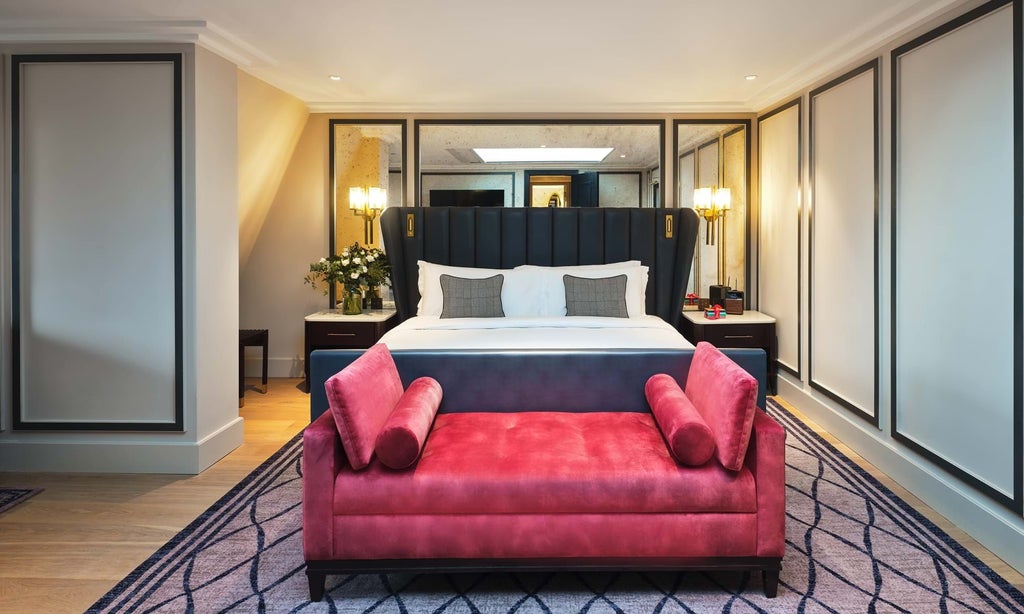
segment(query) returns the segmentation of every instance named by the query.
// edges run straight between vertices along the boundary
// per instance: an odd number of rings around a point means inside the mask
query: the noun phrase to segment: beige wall
[[[238,224],[239,263],[244,265],[250,256],[254,245],[267,216],[309,114],[304,102],[242,71],[237,70],[238,194]]]
[[[240,269],[239,324],[241,328],[269,328],[270,373],[275,377],[301,376],[304,341],[304,316],[327,307],[327,297],[303,282],[309,264],[328,254],[329,193],[328,152],[328,115],[314,114],[309,116],[285,168],[280,185],[273,198],[250,255]],[[247,361],[247,374],[258,374],[258,352]]]

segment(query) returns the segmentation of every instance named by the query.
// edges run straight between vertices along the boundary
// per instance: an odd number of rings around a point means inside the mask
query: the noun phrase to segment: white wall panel
[[[53,62],[21,65],[20,214],[20,412],[23,421],[46,423],[173,423],[175,419],[175,95],[172,63],[134,62],[111,63]]]
[[[957,470],[1009,498],[1014,493],[1014,435],[1015,382],[1014,347],[1014,306],[1015,216],[1014,175],[1014,125],[1012,14],[1010,5],[905,52],[894,51],[897,73],[895,189],[894,290],[895,433]]]
[[[799,287],[801,203],[800,198],[800,133],[801,110],[799,103],[759,120],[760,218],[758,268],[758,310],[777,318],[778,363],[795,373],[800,373],[800,291]]]
[[[810,160],[812,193],[810,222],[809,351],[808,362],[810,383],[846,407],[877,423],[876,390],[876,294],[875,290],[876,238],[875,225],[877,190],[876,63],[872,62],[869,69],[810,95]]]

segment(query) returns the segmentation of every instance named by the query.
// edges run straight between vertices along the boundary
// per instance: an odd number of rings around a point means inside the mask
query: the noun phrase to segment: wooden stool
[[[262,347],[262,381],[263,389],[258,392],[266,395],[268,383],[268,329],[244,329],[239,331],[239,407],[244,406],[245,377],[244,359],[245,357],[245,347]]]

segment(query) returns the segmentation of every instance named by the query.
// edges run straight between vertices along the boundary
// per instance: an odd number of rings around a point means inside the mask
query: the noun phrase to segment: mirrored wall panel
[[[330,218],[330,247],[332,253],[338,253],[343,247],[356,243],[380,247],[379,216],[384,207],[403,205],[405,120],[329,120],[331,205]]]
[[[658,207],[662,204],[659,189],[665,124],[657,119],[613,123],[584,120],[559,122],[454,120],[421,120],[416,123],[418,157],[417,206],[584,207]]]
[[[676,202],[678,207],[695,208],[701,219],[697,245],[687,292],[708,298],[710,285],[726,285],[735,290],[746,291],[749,153],[748,138],[749,121],[712,123],[704,120],[677,120],[675,124]]]

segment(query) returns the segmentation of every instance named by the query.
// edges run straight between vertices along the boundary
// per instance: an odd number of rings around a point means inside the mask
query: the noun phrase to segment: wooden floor
[[[308,421],[308,396],[298,389],[298,379],[272,379],[266,395],[247,390],[245,407],[239,411],[245,420],[245,444],[198,476],[0,473],[0,485],[15,487],[43,487],[46,491],[0,516],[0,612],[82,612],[300,430]],[[785,406],[823,436],[1023,591],[1024,577],[851,451],[783,401]]]

